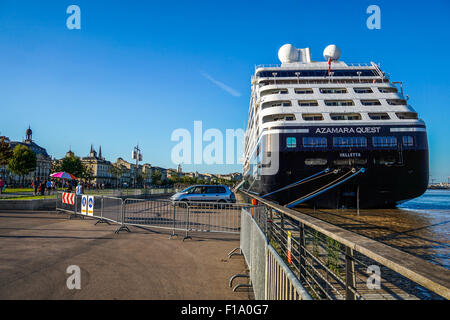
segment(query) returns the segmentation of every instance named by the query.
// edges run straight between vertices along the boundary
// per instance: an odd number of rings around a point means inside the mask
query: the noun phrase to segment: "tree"
[[[144,182],[144,178],[142,173],[138,172],[137,174],[136,172],[136,187],[138,186],[142,186]]]
[[[169,177],[169,183],[173,185],[176,183],[180,182],[181,181],[180,177],[177,176],[177,175],[173,175]]]
[[[71,155],[66,157],[61,160],[60,171],[63,171],[71,174],[77,177],[78,178],[82,178],[85,176],[86,172],[86,168],[79,158],[73,155]]]
[[[6,166],[13,155],[13,150],[11,149],[9,137],[1,136],[0,139],[0,167]],[[4,174],[4,172],[1,173]]]
[[[52,160],[50,171],[52,173],[60,172],[62,171],[61,166],[61,165],[60,161],[56,160],[54,160],[53,162]]]
[[[141,171],[140,175],[139,173],[138,176],[138,181],[142,180],[141,181],[140,183],[145,187],[146,181],[150,176],[150,175],[149,171]]]
[[[160,171],[158,170],[154,170],[152,173],[151,177],[153,185],[154,184],[160,185],[162,183],[161,178],[162,176]]]
[[[84,166],[83,164],[83,171],[81,175],[80,176],[81,178],[90,183],[94,178],[94,174],[92,168],[87,166]]]
[[[124,171],[122,167],[116,165],[112,165],[109,169],[109,172],[112,174],[116,181],[116,188],[118,184],[118,179],[123,175]]]
[[[23,177],[28,174],[36,170],[37,158],[35,153],[31,149],[23,145],[19,144],[14,148],[12,157],[9,160],[7,166],[10,171],[22,178],[22,185],[23,183]]]

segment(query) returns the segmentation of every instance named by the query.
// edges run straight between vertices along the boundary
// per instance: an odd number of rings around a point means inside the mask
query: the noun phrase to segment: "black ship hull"
[[[386,147],[376,147],[372,145],[374,134],[360,134],[368,142],[366,146],[354,147],[333,147],[333,139],[337,134],[325,134],[315,127],[309,129],[308,134],[296,133],[281,133],[269,139],[262,139],[254,158],[244,175],[246,181],[244,188],[261,196],[266,195],[286,186],[315,175],[329,168],[329,171],[294,187],[268,195],[267,198],[280,204],[286,205],[329,186],[328,190],[304,202],[305,204],[319,208],[353,208],[358,206],[362,208],[384,208],[393,207],[402,202],[422,195],[427,189],[429,176],[428,161],[428,148],[425,127],[416,127],[410,131],[402,130],[391,130],[393,126],[384,126],[377,129],[377,135],[387,135],[396,137],[397,143]],[[301,145],[291,149],[286,146],[286,138],[295,137],[296,141],[301,141],[305,137],[315,136],[325,137],[327,141],[327,147],[307,148]],[[278,170],[269,174],[264,174],[264,163],[272,163],[264,157],[269,153],[273,161],[275,147],[279,149],[278,156]],[[333,188],[333,183],[341,177],[364,167],[364,172],[357,175]],[[413,144],[403,145],[403,136],[412,137]],[[274,147],[274,141],[278,141],[278,146]],[[344,133],[337,136],[353,135]],[[314,135],[310,133],[319,133]]]

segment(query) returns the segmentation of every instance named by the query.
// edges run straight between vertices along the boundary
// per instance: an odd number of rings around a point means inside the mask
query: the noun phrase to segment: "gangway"
[[[309,182],[313,180],[318,179],[333,173],[336,174],[340,171],[336,170],[329,172],[331,170],[328,168],[326,169],[306,178],[302,179],[298,181],[276,190],[260,197],[264,198],[275,193],[286,190],[293,187],[297,186],[301,184]]]
[[[284,206],[288,208],[292,208],[299,204],[300,204],[324,193],[329,190],[330,190],[352,178],[360,174],[365,172],[365,168],[362,168],[357,171],[354,167],[353,169],[345,173],[341,176],[333,181],[322,187],[312,192],[293,201]]]
[[[242,180],[240,183],[235,186],[232,190],[233,192],[237,192],[241,186],[245,183],[245,180]]]

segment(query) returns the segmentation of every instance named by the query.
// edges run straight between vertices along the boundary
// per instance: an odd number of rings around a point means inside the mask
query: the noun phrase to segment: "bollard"
[[[259,205],[258,204],[258,201],[256,199],[252,199],[252,205],[255,206]],[[252,213],[252,217],[254,217],[254,207],[252,207],[251,211]]]

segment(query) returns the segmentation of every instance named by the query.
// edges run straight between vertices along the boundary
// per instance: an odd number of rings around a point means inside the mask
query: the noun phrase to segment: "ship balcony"
[[[266,116],[263,116],[262,120],[262,124],[267,124],[265,123],[272,122],[287,123],[292,122],[296,120],[296,116],[292,113],[280,113],[276,114],[270,114]]]
[[[269,102],[283,101],[288,100],[292,100],[289,98],[291,98],[289,94],[271,94],[263,97],[260,97],[260,99],[258,99],[258,103],[261,104]]]
[[[272,115],[277,115],[292,114],[292,108],[288,107],[269,107],[271,108],[266,108],[262,110],[261,109],[260,117],[264,119],[266,117]]]
[[[274,84],[272,85],[267,86],[262,90],[260,90],[259,94],[260,96],[264,96],[273,94],[275,94],[271,92],[276,92],[282,90],[283,90],[283,92],[287,90],[289,92],[288,87],[287,89],[286,85],[280,84]]]

